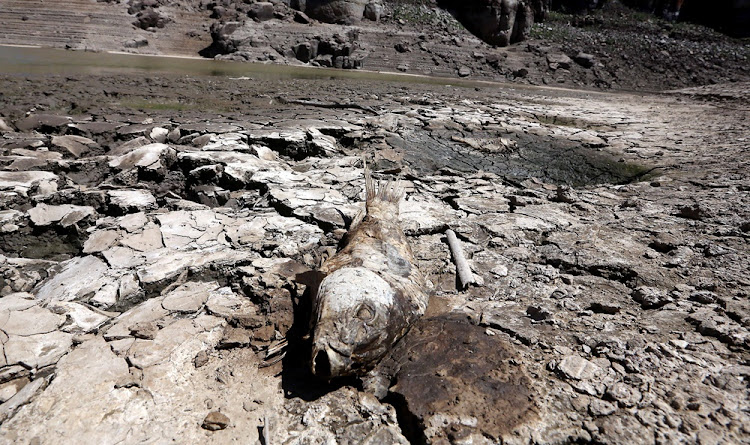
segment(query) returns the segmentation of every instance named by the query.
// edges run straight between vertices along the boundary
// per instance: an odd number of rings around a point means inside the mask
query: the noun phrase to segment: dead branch
[[[449,229],[445,232],[452,255],[456,267],[460,290],[465,290],[469,284],[476,284],[476,281],[464,254],[462,247],[453,230]]]
[[[354,103],[324,102],[316,100],[288,99],[278,95],[276,99],[285,104],[294,104],[299,105],[333,109],[357,109],[365,111],[374,115],[380,114],[371,107]]]

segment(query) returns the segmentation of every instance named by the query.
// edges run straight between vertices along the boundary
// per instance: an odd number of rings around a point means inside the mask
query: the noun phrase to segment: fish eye
[[[363,304],[357,310],[356,314],[357,318],[366,322],[372,321],[375,317],[375,312],[370,306]]]

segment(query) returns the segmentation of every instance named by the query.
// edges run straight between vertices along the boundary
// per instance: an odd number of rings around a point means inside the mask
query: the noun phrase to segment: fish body
[[[321,266],[320,271],[324,275],[313,301],[313,335],[312,372],[323,378],[352,375],[361,376],[368,372],[408,330],[413,323],[424,314],[429,298],[424,291],[425,281],[415,262],[412,252],[399,221],[399,202],[404,194],[403,189],[391,182],[375,185],[366,166],[365,168],[366,198],[366,215],[348,231],[343,248]]]

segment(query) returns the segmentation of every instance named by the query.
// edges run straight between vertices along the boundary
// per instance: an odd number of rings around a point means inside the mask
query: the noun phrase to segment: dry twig
[[[459,281],[459,286],[460,290],[465,290],[469,284],[475,284],[476,280],[466,259],[460,243],[456,236],[454,230],[449,229],[445,232],[455,265],[456,263],[457,274]]]

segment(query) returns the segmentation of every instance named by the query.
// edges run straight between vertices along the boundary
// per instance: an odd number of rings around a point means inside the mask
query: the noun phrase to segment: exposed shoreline
[[[711,96],[695,100],[692,94],[635,94],[530,88],[448,88],[438,85],[353,79],[272,79],[154,73],[0,75],[4,103],[0,149],[0,339],[1,434],[10,440],[66,443],[164,441],[227,443],[234,439],[253,442],[266,433],[273,443],[334,440],[352,444],[369,435],[387,443],[448,440],[566,443],[743,442],[750,436],[746,404],[750,337],[747,265],[750,218],[746,111],[722,107],[725,100],[746,104],[735,85],[715,86]],[[400,215],[420,269],[428,278],[433,308],[382,367],[392,377],[389,395],[380,402],[353,381],[319,382],[309,372],[304,289],[293,274],[309,269],[340,240],[346,221],[361,209],[363,155],[381,179],[400,177],[408,191]],[[442,235],[446,228],[456,231],[480,284],[460,293],[456,288],[455,269]],[[283,339],[290,342],[285,356],[271,354]],[[433,399],[422,398],[424,384],[430,387]]]

